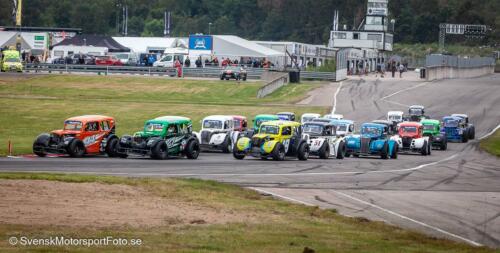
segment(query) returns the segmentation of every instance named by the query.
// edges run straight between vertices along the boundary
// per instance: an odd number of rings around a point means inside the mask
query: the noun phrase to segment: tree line
[[[287,40],[317,44],[326,44],[331,30],[334,10],[339,10],[341,28],[345,25],[350,29],[359,26],[366,12],[366,0],[204,0],[71,0],[23,0],[23,26],[58,27],[82,28],[85,34],[93,34],[118,35],[122,34],[123,6],[128,6],[128,36],[163,36],[164,24],[164,11],[172,12],[172,27],[171,36],[186,36],[195,33],[214,34],[231,34],[255,40]],[[395,29],[395,42],[420,43],[436,42],[438,38],[438,24],[442,22],[484,24],[493,28],[487,41],[491,43],[498,43],[500,38],[500,1],[493,0],[390,0],[389,5],[391,17],[396,20]],[[0,0],[0,25],[9,26],[14,24],[12,16],[12,0]]]

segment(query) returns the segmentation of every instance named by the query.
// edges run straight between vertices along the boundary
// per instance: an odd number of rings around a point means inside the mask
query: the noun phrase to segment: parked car
[[[123,65],[131,66],[135,66],[138,65],[138,59],[136,54],[132,52],[126,52],[122,53],[117,53],[111,54],[118,58],[122,64]]]
[[[243,67],[235,66],[228,66],[222,70],[220,74],[220,80],[227,80],[231,79],[247,81],[247,72]]]
[[[153,64],[154,67],[158,67],[173,68],[176,60],[179,60],[182,65],[184,62],[184,56],[186,55],[180,54],[164,54],[160,59],[155,61]]]
[[[23,66],[21,62],[19,51],[15,50],[6,50],[3,52],[3,56],[0,62],[0,68],[1,72],[13,71],[22,72],[23,70]]]
[[[361,155],[366,156],[379,156],[383,159],[389,159],[387,158],[397,159],[398,145],[396,141],[390,139],[388,135],[388,130],[387,126],[379,124],[371,123],[364,123],[361,127],[361,135],[353,135],[346,137],[346,157],[350,157],[352,155],[356,157]]]
[[[234,130],[234,121],[233,116],[221,115],[210,115],[212,116],[205,117],[202,121],[202,128],[199,133],[194,131],[194,133],[198,140],[200,144],[201,150],[221,151],[224,153],[231,153],[233,149],[234,144],[238,138],[239,132]]]
[[[40,157],[44,157],[48,154],[68,154],[72,157],[81,157],[86,154],[107,154],[111,157],[116,157],[116,146],[118,142],[118,138],[115,134],[115,120],[111,117],[99,115],[85,115],[69,118],[65,120],[63,129],[59,130],[55,130],[49,133],[44,133],[38,136],[33,144],[33,152]]]
[[[327,159],[330,157],[335,157],[338,159],[343,159],[345,155],[346,149],[345,142],[345,138],[337,135],[335,125],[330,123],[316,122],[307,122],[301,126],[304,133],[310,135],[308,141],[310,148],[310,155],[317,156],[322,159]]]
[[[424,136],[428,136],[430,140],[432,148],[437,148],[441,150],[446,150],[447,148],[447,138],[445,133],[441,132],[441,122],[438,120],[430,119],[426,119],[421,121],[421,123],[423,126],[424,130],[423,132]]]
[[[77,64],[94,65],[95,63],[95,57],[87,54],[74,54],[69,56],[68,56],[71,60],[71,64]],[[68,59],[67,61],[69,61]]]
[[[97,56],[95,61],[95,65],[114,66],[119,66],[123,65],[122,63],[116,56],[112,55],[108,55],[104,56]]]
[[[307,160],[309,156],[310,147],[309,147],[307,134],[302,134],[301,124],[297,122],[278,120],[280,121],[269,121],[261,124],[258,133],[251,138],[247,137],[243,137],[239,138],[236,145],[233,150],[233,157],[240,160],[245,158],[248,155],[263,159],[271,158],[276,161],[283,161],[287,156],[297,158],[300,160]]]
[[[143,156],[149,156],[154,159],[162,160],[171,157],[181,157],[185,156],[189,159],[197,159],[200,151],[200,146],[198,141],[192,132],[192,123],[189,118],[176,116],[164,116],[146,121],[143,130],[130,135],[125,135],[121,137],[116,149],[118,156],[125,158],[131,154]]]

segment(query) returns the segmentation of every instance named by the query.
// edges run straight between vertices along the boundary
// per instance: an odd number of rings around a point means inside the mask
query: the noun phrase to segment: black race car
[[[227,67],[221,71],[220,78],[220,80],[227,80],[231,79],[240,80],[246,81],[247,77],[247,73],[245,69],[241,67],[237,66],[229,66]]]

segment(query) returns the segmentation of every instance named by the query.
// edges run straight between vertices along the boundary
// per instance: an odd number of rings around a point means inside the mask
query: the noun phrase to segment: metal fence
[[[108,74],[129,74],[171,76],[176,76],[178,71],[174,68],[155,67],[133,66],[108,66],[96,65],[50,64],[45,63],[35,64],[29,63],[25,65],[25,71],[30,72],[66,73],[94,73],[107,75]],[[206,67],[202,68],[182,68],[183,75],[187,77],[201,77],[218,78],[223,68],[217,67]],[[335,72],[320,72],[300,71],[302,79],[319,80],[324,80],[335,81]],[[261,79],[262,74],[266,71],[274,70],[275,69],[252,68],[247,68],[247,79]]]
[[[426,58],[426,68],[433,67],[445,67],[468,68],[476,68],[480,67],[493,66],[495,63],[495,59],[491,57],[476,57],[470,58],[454,56],[446,55],[428,55]]]

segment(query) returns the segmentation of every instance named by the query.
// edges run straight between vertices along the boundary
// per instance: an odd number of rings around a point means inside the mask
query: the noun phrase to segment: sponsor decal
[[[180,145],[182,140],[184,139],[184,136],[180,136],[182,137],[173,137],[166,140],[165,141],[166,144],[169,149]]]
[[[104,133],[100,133],[102,134],[97,134],[86,137],[83,140],[83,142],[85,146],[89,146],[95,144],[103,135],[104,137]]]

